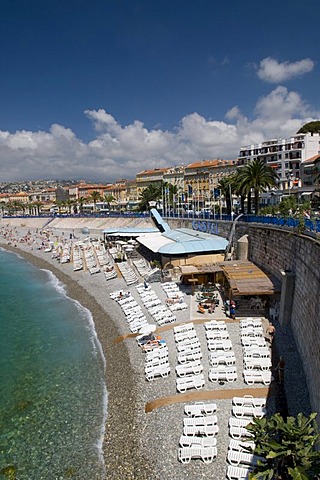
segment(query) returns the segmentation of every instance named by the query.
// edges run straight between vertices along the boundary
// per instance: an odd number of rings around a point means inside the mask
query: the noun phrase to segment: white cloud
[[[226,114],[226,121],[207,119],[195,112],[184,116],[173,131],[168,131],[158,128],[148,130],[140,120],[122,127],[113,116],[104,110],[88,110],[84,113],[93,124],[96,132],[95,138],[87,144],[78,138],[70,128],[55,124],[47,131],[18,131],[14,133],[0,131],[0,181],[46,178],[85,178],[100,181],[112,181],[122,178],[134,178],[138,172],[148,168],[163,167],[180,164],[187,164],[198,160],[216,158],[235,159],[238,155],[240,147],[277,137],[286,138],[294,134],[305,123],[320,118],[320,112],[313,111],[297,92],[289,91],[284,86],[279,86],[267,95],[257,100],[252,120],[243,114],[239,106],[232,107]]]
[[[270,83],[276,83],[285,81],[312,71],[314,67],[314,63],[312,59],[307,58],[291,63],[287,61],[280,63],[277,60],[270,57],[267,57],[261,61],[257,73],[258,77],[263,80]]]

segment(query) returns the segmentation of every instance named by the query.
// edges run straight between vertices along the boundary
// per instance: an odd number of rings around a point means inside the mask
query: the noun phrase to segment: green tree
[[[220,180],[217,186],[223,196],[224,196],[226,203],[227,214],[231,215],[232,205],[232,190],[234,187],[234,178],[232,174],[228,176],[221,179]]]
[[[297,134],[304,133],[320,133],[320,121],[314,121],[306,123],[303,127],[301,127],[297,133]]]
[[[268,189],[277,185],[278,174],[269,166],[259,159],[255,159],[243,167],[239,172],[239,181],[242,186],[248,191],[253,189],[254,193],[254,199],[255,213],[257,214],[259,211],[259,201],[260,193]]]
[[[149,210],[149,202],[154,201],[156,202],[162,198],[163,182],[157,182],[151,184],[145,189],[143,191],[140,195],[140,201],[138,206],[138,210],[140,211],[144,211]]]
[[[110,208],[110,204],[115,200],[115,198],[112,194],[108,193],[104,195],[103,200],[104,202],[108,204],[108,208]]]
[[[316,412],[307,417],[300,413],[295,417],[289,417],[285,419],[278,413],[269,418],[265,417],[260,419],[256,418],[246,427],[249,432],[253,434],[253,440],[255,444],[254,454],[263,458],[253,470],[249,477],[252,480],[307,480],[319,478],[320,470],[320,453],[318,449],[320,438],[315,420]]]
[[[79,197],[77,200],[77,205],[79,205],[79,210],[81,214],[83,211],[83,206],[86,201],[86,198],[84,197]]]
[[[94,211],[96,211],[96,204],[100,199],[101,201],[101,196],[99,192],[97,191],[93,191],[90,196],[90,199],[93,201],[94,205]]]

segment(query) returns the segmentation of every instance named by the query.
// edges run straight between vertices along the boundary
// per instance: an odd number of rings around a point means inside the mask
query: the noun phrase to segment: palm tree
[[[79,197],[76,202],[77,204],[78,206],[79,204],[79,210],[81,214],[83,211],[83,206],[86,201],[86,198],[84,197]]]
[[[97,191],[93,191],[90,196],[90,199],[93,201],[94,205],[94,211],[96,211],[96,204],[100,199],[101,201],[101,196],[99,192]]]
[[[296,417],[288,417],[285,419],[278,413],[268,418],[253,418],[252,422],[245,428],[253,434],[253,440],[255,445],[254,454],[263,458],[248,477],[252,480],[258,479],[263,480],[273,479],[276,480],[307,480],[313,478],[319,478],[320,468],[320,454],[319,449],[320,437],[315,419],[317,414],[313,413],[307,418],[301,412]]]
[[[259,199],[260,193],[268,189],[277,185],[278,174],[269,166],[259,159],[255,159],[243,167],[239,172],[239,181],[243,188],[247,190],[247,191],[253,189],[254,193],[254,197],[255,213],[257,214],[259,210]],[[248,200],[250,195],[250,191],[249,193]],[[249,211],[249,205],[248,208]]]
[[[108,193],[104,195],[103,200],[104,202],[108,204],[108,208],[110,208],[110,204],[115,200],[115,198],[112,194]]]
[[[6,203],[5,201],[1,201],[0,203],[0,207],[2,212],[2,216],[4,213],[4,211],[6,207]]]
[[[36,207],[38,217],[39,215],[40,217],[40,212],[41,208],[43,205],[44,204],[40,201],[35,201],[37,202],[34,202],[35,207]]]
[[[156,182],[158,183],[151,184],[145,189],[143,191],[140,196],[140,202],[138,206],[138,210],[141,211],[145,211],[149,209],[149,202],[154,201],[156,202],[162,198],[162,194],[163,182]]]
[[[232,206],[232,175],[227,176],[221,179],[220,180],[217,186],[217,188],[221,190],[220,191],[224,197],[226,202],[227,214],[229,215],[231,214]]]
[[[73,207],[75,204],[74,200],[70,199],[69,199],[65,201],[66,205],[66,206],[68,210],[68,213],[71,214],[72,205]]]

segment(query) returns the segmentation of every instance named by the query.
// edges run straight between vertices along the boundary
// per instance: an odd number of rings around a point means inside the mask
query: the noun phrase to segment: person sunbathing
[[[205,312],[205,310],[202,304],[200,302],[198,305],[198,312],[202,314],[206,313]]]

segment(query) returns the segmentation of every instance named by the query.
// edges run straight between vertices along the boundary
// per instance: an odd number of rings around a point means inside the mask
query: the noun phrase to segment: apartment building
[[[301,178],[302,174],[301,165],[313,156],[320,154],[320,137],[319,133],[303,133],[297,134],[287,139],[278,138],[269,140],[255,145],[250,145],[245,147],[241,147],[237,163],[240,167],[255,159],[261,159],[276,171],[279,176],[279,189],[284,190],[301,187],[303,183]]]

